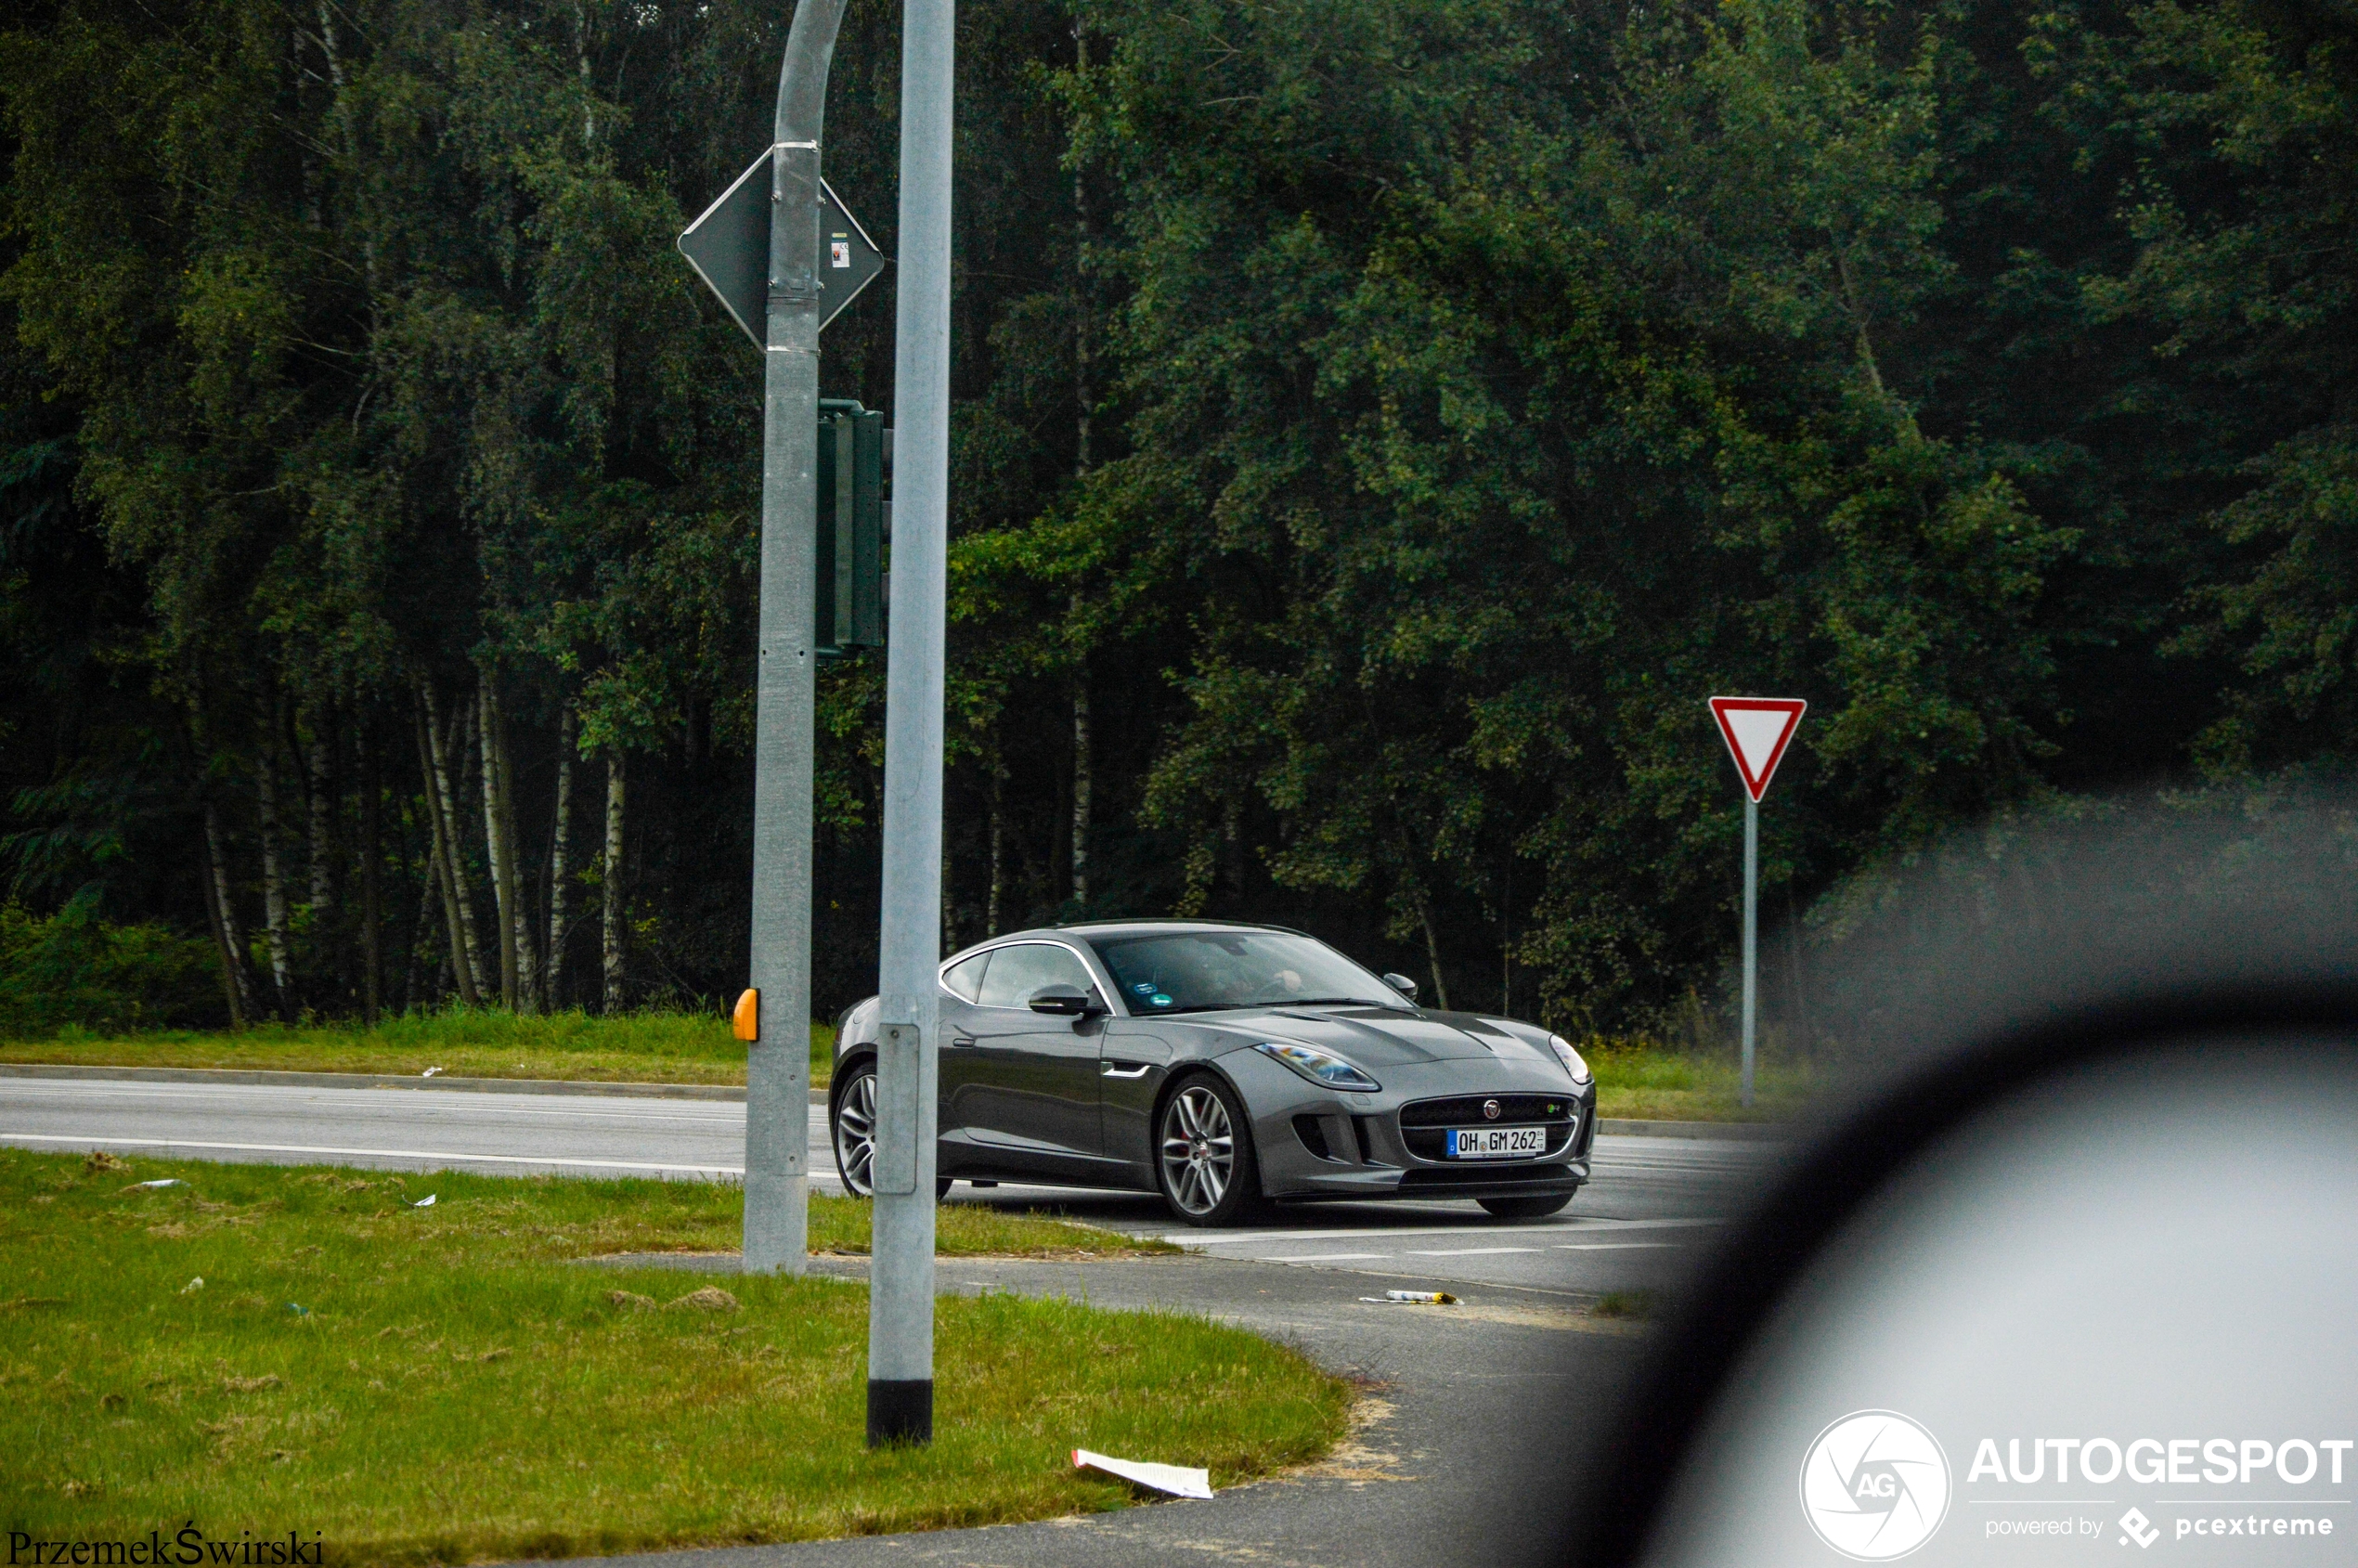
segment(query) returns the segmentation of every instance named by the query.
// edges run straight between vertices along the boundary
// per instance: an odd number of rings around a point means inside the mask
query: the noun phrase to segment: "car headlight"
[[[1358,1092],[1376,1091],[1381,1086],[1352,1063],[1339,1056],[1317,1047],[1292,1042],[1262,1042],[1254,1048],[1277,1059],[1310,1081],[1328,1088]]]
[[[1571,1077],[1575,1085],[1585,1086],[1591,1081],[1592,1075],[1588,1067],[1576,1051],[1560,1036],[1551,1034],[1548,1037],[1549,1045]]]

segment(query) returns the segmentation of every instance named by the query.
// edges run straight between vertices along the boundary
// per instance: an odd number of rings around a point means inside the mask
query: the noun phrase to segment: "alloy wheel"
[[[873,1070],[862,1070],[847,1084],[836,1110],[833,1131],[836,1165],[847,1192],[856,1198],[872,1197],[875,1123],[876,1079]]]
[[[1225,1105],[1209,1086],[1198,1082],[1182,1089],[1164,1109],[1160,1156],[1165,1186],[1173,1202],[1188,1215],[1205,1215],[1219,1206],[1234,1179],[1236,1158],[1234,1130]]]

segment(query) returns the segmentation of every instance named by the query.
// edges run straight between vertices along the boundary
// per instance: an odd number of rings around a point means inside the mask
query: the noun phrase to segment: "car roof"
[[[1061,936],[1132,937],[1157,934],[1177,934],[1194,931],[1250,930],[1302,936],[1310,935],[1294,928],[1277,925],[1211,919],[1160,918],[1156,919],[1113,919],[1069,923],[1010,932],[971,945],[976,948],[1019,939],[1038,940]]]

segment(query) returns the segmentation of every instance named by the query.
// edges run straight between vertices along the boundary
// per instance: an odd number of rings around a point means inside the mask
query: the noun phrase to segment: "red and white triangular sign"
[[[1708,703],[1750,797],[1756,803],[1763,797],[1807,705],[1804,699],[1759,698],[1712,696]]]

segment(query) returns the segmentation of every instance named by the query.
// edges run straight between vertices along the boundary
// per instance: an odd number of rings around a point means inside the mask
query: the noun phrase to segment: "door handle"
[[[950,1043],[954,1047],[972,1047],[978,1044],[976,1038],[965,1035],[953,1035]]]
[[[1101,1060],[1101,1076],[1108,1078],[1130,1080],[1141,1079],[1150,1071],[1152,1064],[1138,1064],[1127,1067],[1109,1058]]]

